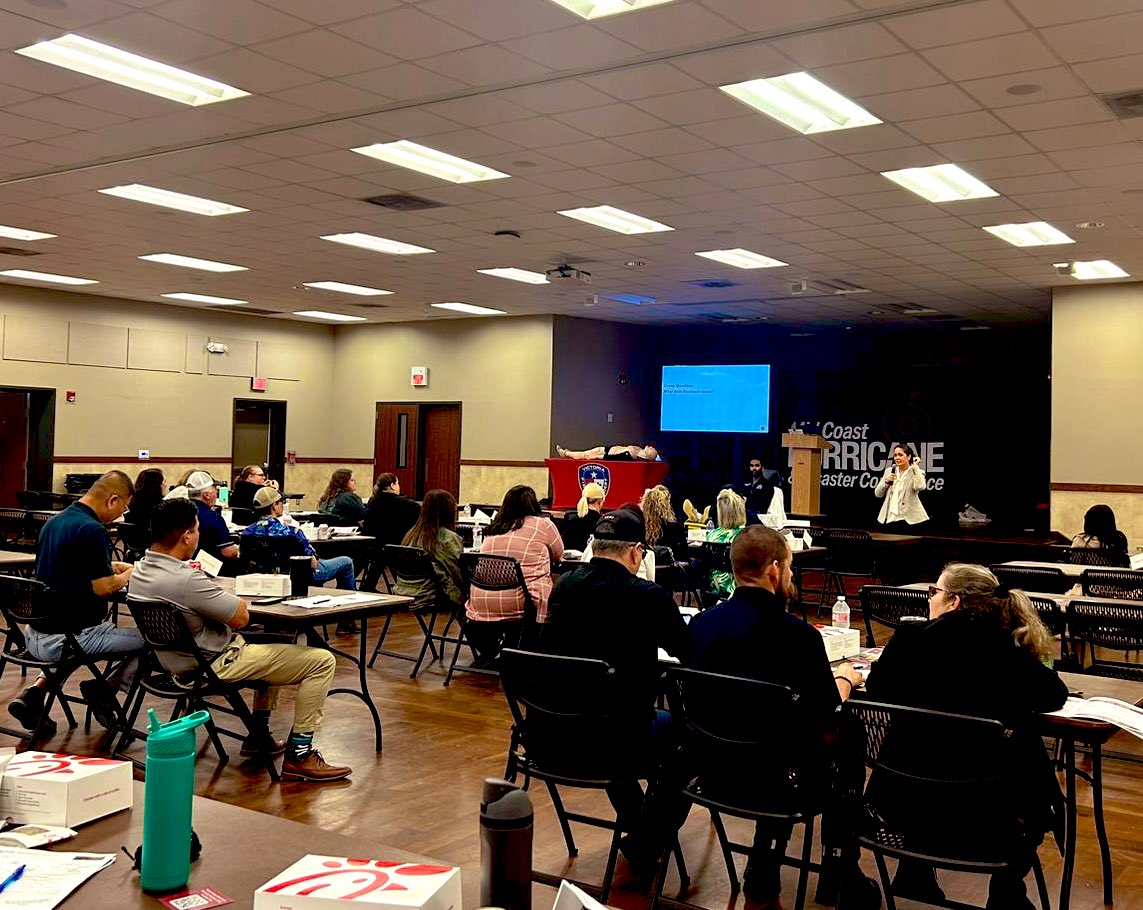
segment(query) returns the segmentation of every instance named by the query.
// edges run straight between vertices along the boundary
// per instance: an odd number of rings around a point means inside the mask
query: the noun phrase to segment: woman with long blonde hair
[[[566,548],[581,551],[586,549],[588,541],[593,532],[601,514],[606,492],[600,484],[592,482],[584,485],[574,516],[566,515],[560,527],[560,535]]]
[[[707,532],[706,539],[711,542],[730,544],[736,539],[746,525],[745,499],[731,489],[723,489],[717,497],[716,508],[718,519],[718,527]],[[735,583],[733,572],[714,570],[710,572],[711,588],[721,598],[729,597],[734,593]]]

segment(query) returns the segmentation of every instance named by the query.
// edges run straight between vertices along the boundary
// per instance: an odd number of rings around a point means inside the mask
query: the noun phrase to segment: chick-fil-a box
[[[132,766],[130,762],[33,750],[11,756],[0,780],[0,816],[10,816],[15,822],[72,827],[133,807]]]
[[[304,857],[255,891],[254,910],[334,910],[348,902],[414,910],[461,910],[460,868],[448,866],[326,856],[310,854]]]

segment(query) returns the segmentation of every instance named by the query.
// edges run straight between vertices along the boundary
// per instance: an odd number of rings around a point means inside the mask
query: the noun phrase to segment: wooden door
[[[460,460],[461,450],[461,404],[427,404],[422,406],[421,422],[422,466],[423,489],[418,492],[419,496],[431,489],[445,489],[455,496],[459,495]]]
[[[375,431],[374,478],[386,472],[395,474],[405,495],[418,497],[419,435],[419,405],[407,403],[377,403]]]
[[[29,450],[28,429],[28,397],[26,393],[5,391],[0,393],[0,506],[16,506],[16,492],[26,489],[28,454]]]

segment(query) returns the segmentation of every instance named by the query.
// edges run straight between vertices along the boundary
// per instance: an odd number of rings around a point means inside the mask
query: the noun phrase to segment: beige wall
[[[1051,482],[1133,486],[1143,485],[1143,463],[1138,454],[1143,438],[1143,305],[1143,285],[1134,283],[1054,289],[1052,313],[1052,425]],[[1051,496],[1052,527],[1070,536],[1082,528],[1083,514],[1090,505],[1102,502],[1112,507],[1132,546],[1143,542],[1143,494],[1126,491],[1080,492],[1053,490]]]

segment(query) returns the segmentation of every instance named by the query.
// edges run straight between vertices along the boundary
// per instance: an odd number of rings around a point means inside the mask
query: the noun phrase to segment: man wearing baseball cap
[[[215,507],[218,499],[218,485],[209,473],[201,470],[190,473],[186,482],[187,495],[195,504],[198,510],[200,534],[200,548],[218,559],[235,559],[239,556],[237,545],[233,543],[227,524]]]
[[[311,558],[314,584],[320,585],[335,578],[339,589],[356,590],[356,572],[351,557],[339,556],[328,559],[318,559],[314,550],[308,539],[300,529],[286,525],[280,519],[284,512],[284,501],[280,491],[269,486],[262,486],[254,495],[254,510],[259,519],[244,530],[243,534],[264,537],[294,537],[302,543],[304,553]]]
[[[630,751],[651,781],[646,799],[639,785],[633,781],[606,790],[623,829],[629,832],[619,846],[634,871],[641,874],[654,868],[662,842],[681,826],[688,808],[672,798],[674,788],[666,780],[672,776],[669,766],[674,752],[669,713],[654,709],[659,687],[658,648],[685,662],[690,652],[689,632],[672,595],[660,586],[635,576],[645,553],[645,526],[642,512],[634,504],[603,514],[596,525],[592,543],[593,560],[558,579],[550,598],[548,618],[540,634],[540,650],[550,653],[603,660],[612,668],[634,732]]]

